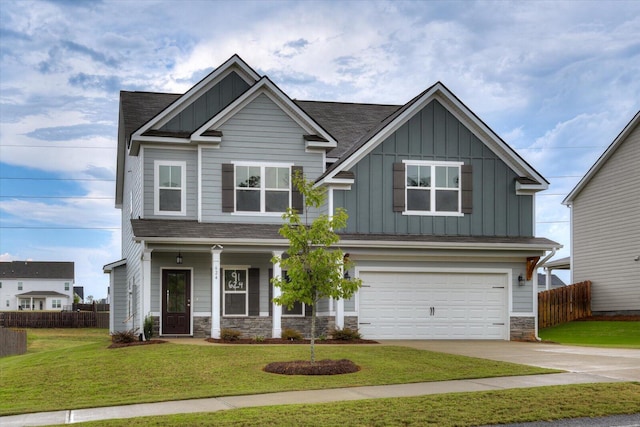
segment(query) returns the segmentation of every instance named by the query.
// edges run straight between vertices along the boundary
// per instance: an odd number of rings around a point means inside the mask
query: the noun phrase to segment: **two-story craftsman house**
[[[340,246],[356,267],[344,273],[363,280],[363,288],[350,300],[325,301],[317,307],[322,328],[357,327],[365,338],[462,339],[532,339],[536,332],[537,263],[559,244],[534,235],[535,194],[549,183],[443,85],[438,82],[402,106],[292,100],[267,77],[259,75],[238,56],[232,57],[184,94],[121,92],[118,143],[116,205],[122,212],[122,259],[103,268],[111,277],[111,331],[138,329],[146,316],[153,316],[160,336],[218,336],[223,328],[239,329],[247,336],[279,337],[285,327],[308,333],[308,308],[300,304],[289,309],[271,303],[280,290],[270,285],[270,278],[284,273],[271,259],[287,250],[287,241],[278,234],[285,208],[302,206],[301,197],[291,185],[290,175],[298,169],[328,191],[325,213],[344,206],[349,214],[348,228],[341,230]]]

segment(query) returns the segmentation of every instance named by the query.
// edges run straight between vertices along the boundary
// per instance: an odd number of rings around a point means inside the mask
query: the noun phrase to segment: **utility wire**
[[[9,144],[0,144],[0,148],[4,147],[23,148],[50,148],[81,149],[115,149],[118,147],[108,147],[86,146],[78,146],[56,145],[31,145]]]
[[[0,226],[0,229],[38,229],[61,230],[120,230],[122,227],[59,227],[37,226]]]
[[[115,197],[107,197],[85,196],[31,196],[9,195],[0,195],[0,198],[5,198],[28,199],[76,199],[99,200],[113,200]]]
[[[113,182],[117,181],[115,179],[111,179],[89,178],[48,178],[26,177],[0,177],[0,180],[26,180],[49,181],[96,181]]]

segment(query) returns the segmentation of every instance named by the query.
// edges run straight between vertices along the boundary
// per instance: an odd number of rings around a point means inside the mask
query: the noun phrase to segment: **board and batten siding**
[[[144,218],[151,218],[180,219],[197,219],[198,187],[197,174],[198,154],[197,150],[193,147],[182,149],[172,149],[144,147],[144,166],[143,170],[144,190]],[[155,161],[186,161],[186,216],[164,215],[154,215],[154,203],[155,193],[154,189],[155,171]]]
[[[316,179],[323,171],[322,152],[306,152],[303,136],[306,132],[268,97],[262,93],[219,128],[223,134],[222,141],[219,148],[201,147],[202,177],[202,222],[209,222],[282,223],[281,215],[259,215],[222,213],[221,176],[222,164],[237,162],[257,162],[264,165],[271,163],[284,163],[303,167],[303,172],[307,179]]]
[[[515,180],[518,176],[466,127],[438,102],[433,100],[350,170],[355,173],[355,183],[349,191],[334,191],[334,206],[346,208],[349,216],[346,232],[467,236],[490,236],[533,237],[533,195],[517,196],[515,192]],[[458,217],[405,215],[393,211],[393,163],[409,160],[455,161],[473,165],[473,213]]]
[[[638,126],[629,135],[575,198],[572,205],[573,237],[573,282],[592,281],[592,311],[615,311],[640,310],[640,262],[633,259],[640,254],[640,192],[637,187],[640,180],[640,126]]]
[[[163,126],[162,125],[161,130],[172,131],[184,131],[193,132],[213,117],[249,88],[248,83],[243,80],[237,73],[231,72],[218,83],[189,105]]]

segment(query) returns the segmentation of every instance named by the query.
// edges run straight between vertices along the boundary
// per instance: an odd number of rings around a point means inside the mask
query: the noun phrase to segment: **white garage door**
[[[507,339],[507,274],[408,272],[373,272],[361,271],[359,276],[364,282],[359,294],[359,329],[364,338],[377,339]]]

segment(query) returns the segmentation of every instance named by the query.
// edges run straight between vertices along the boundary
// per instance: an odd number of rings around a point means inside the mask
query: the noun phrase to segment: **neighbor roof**
[[[573,201],[589,182],[597,173],[606,162],[613,154],[627,137],[640,123],[640,109],[620,133],[578,183],[574,188],[562,202],[565,205],[570,205]]]
[[[74,262],[45,262],[23,261],[13,261],[11,262],[0,262],[0,279],[65,279],[74,280]]]
[[[31,292],[20,293],[22,294],[18,294],[15,296],[24,297],[53,297],[58,296],[65,297],[69,297],[68,295],[64,294],[54,291],[29,291]]]

